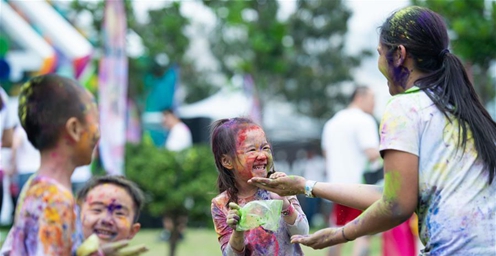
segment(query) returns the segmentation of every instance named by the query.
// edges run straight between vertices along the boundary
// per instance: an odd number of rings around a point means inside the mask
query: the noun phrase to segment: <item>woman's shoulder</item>
[[[387,104],[387,108],[390,110],[394,110],[407,109],[411,111],[415,111],[423,109],[434,106],[434,103],[424,91],[417,88],[413,90],[408,90],[403,93],[395,95],[391,97]]]

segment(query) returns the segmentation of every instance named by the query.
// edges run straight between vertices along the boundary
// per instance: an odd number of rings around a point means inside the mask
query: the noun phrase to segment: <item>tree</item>
[[[211,8],[217,17],[217,23],[215,28],[209,36],[210,45],[212,45],[211,51],[220,64],[221,71],[225,76],[229,78],[237,74],[251,74],[255,81],[256,86],[260,89],[266,91],[271,92],[270,95],[274,95],[279,85],[283,83],[283,78],[282,74],[287,70],[287,62],[285,58],[285,54],[283,42],[283,38],[286,34],[286,25],[277,19],[275,14],[277,13],[279,6],[278,1],[238,1],[206,0],[202,2],[207,6]]]
[[[341,1],[309,1],[301,0],[297,2],[297,11],[287,20],[279,20],[276,15],[279,9],[278,1],[225,1],[217,0],[211,1],[203,0],[204,4],[211,8],[218,18],[217,26],[210,36],[210,41],[213,46],[212,51],[220,63],[223,73],[230,77],[235,74],[251,74],[262,95],[262,103],[275,97],[294,103],[299,111],[307,115],[321,118],[329,116],[336,110],[337,102],[345,103],[339,85],[345,82],[354,80],[350,72],[360,64],[360,58],[366,56],[368,52],[363,52],[357,56],[348,56],[344,51],[344,37],[347,31],[347,21],[351,14]]]
[[[143,189],[147,196],[146,208],[152,216],[162,218],[165,214],[172,219],[173,227],[169,241],[169,255],[174,256],[179,238],[179,226],[183,217],[187,216],[197,222],[212,223],[210,212],[211,199],[217,194],[215,184],[217,173],[214,158],[208,146],[194,146],[183,151],[177,152],[168,151],[164,148],[158,148],[149,144],[134,145],[128,144],[126,151],[126,175]]]
[[[289,19],[289,35],[294,45],[289,50],[290,67],[286,73],[287,79],[281,91],[287,98],[296,103],[300,112],[318,117],[329,117],[346,104],[347,97],[343,94],[340,85],[348,85],[353,81],[352,70],[359,66],[362,58],[372,55],[369,51],[362,51],[356,56],[349,56],[344,49],[347,30],[347,22],[351,15],[351,11],[340,1],[312,1],[298,0],[296,11]]]
[[[214,88],[204,77],[207,76],[201,71],[196,69],[193,61],[186,56],[190,41],[188,36],[185,33],[186,28],[190,23],[189,19],[180,12],[181,2],[173,2],[165,4],[161,9],[148,10],[149,20],[148,24],[141,24],[135,18],[132,1],[128,0],[124,0],[127,18],[128,29],[140,36],[143,46],[144,52],[143,56],[133,57],[129,57],[129,81],[128,92],[129,97],[136,101],[141,109],[143,109],[143,103],[147,93],[147,89],[144,78],[149,75],[156,76],[162,76],[170,66],[175,64],[179,66],[180,70],[180,79],[181,85],[187,93],[186,102],[193,102],[206,97],[211,94]],[[89,38],[97,49],[101,44],[100,32],[103,19],[104,1],[86,1],[74,0],[71,5],[73,12],[71,16],[75,19],[84,12],[89,12],[92,17],[93,37]]]
[[[474,82],[474,86],[480,97],[484,104],[493,99],[496,95],[494,78],[492,78],[489,71],[492,63],[496,60],[496,1],[474,0],[467,0],[463,1],[453,0],[446,1],[426,0],[412,0],[413,4],[425,6],[442,15],[446,20],[448,27],[452,33],[451,38],[451,47],[454,52],[462,58],[465,63],[466,67]]]

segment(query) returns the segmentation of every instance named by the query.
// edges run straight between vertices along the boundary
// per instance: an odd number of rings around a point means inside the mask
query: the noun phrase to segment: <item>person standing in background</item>
[[[166,109],[162,111],[163,117],[163,125],[168,132],[165,144],[165,148],[170,151],[181,151],[187,149],[193,145],[192,135],[190,130],[187,125],[182,122],[172,109]],[[164,229],[160,236],[160,240],[164,241],[168,241],[173,227],[172,219],[165,215],[162,220]],[[181,219],[181,225],[179,226],[180,238],[182,240],[184,236],[184,232],[188,220],[187,216],[183,216]]]
[[[12,149],[10,156],[10,165],[12,169],[10,173],[11,178],[11,182],[16,181],[16,183],[11,184],[11,187],[15,185],[17,189],[11,189],[12,196],[13,200],[14,210],[17,204],[17,197],[20,191],[29,178],[39,169],[40,165],[40,161],[41,157],[39,151],[28,141],[27,135],[25,131],[21,125],[16,125],[14,131]]]
[[[22,188],[31,175],[35,173],[39,169],[40,163],[40,154],[38,150],[30,143],[24,130],[21,125],[16,125],[14,132],[14,140],[13,142],[11,159],[14,169],[14,173],[18,174],[18,181],[19,189],[23,189]]]
[[[8,102],[9,98],[7,94],[4,89],[0,86],[0,148],[11,148],[13,143],[13,138],[14,128],[17,122],[17,118],[9,109]],[[0,213],[2,208],[3,202],[3,186],[4,176],[8,171],[5,166],[0,166]],[[2,161],[0,158],[0,164]]]
[[[190,130],[175,114],[172,109],[167,109],[162,112],[163,114],[163,123],[164,127],[168,130],[168,135],[165,144],[165,149],[172,151],[180,151],[187,148],[192,146],[193,142],[192,139],[192,135]]]
[[[372,115],[375,103],[375,97],[374,93],[370,88],[363,86],[358,86],[351,95],[350,102],[347,108],[338,112],[329,120],[324,125],[322,137],[322,144],[323,154],[326,160],[326,166],[328,181],[332,183],[345,183],[354,184],[363,182],[363,173],[368,162],[372,162],[379,158],[379,143],[377,122]],[[361,211],[339,204],[334,204],[330,218],[330,225],[340,227],[345,225],[360,215]],[[366,236],[357,239],[354,243],[353,250],[353,255],[368,255],[370,243],[370,238]],[[341,255],[341,244],[330,248],[329,255],[332,256]]]

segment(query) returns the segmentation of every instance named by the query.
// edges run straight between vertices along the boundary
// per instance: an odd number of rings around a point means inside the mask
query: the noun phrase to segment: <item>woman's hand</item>
[[[346,241],[341,235],[341,228],[327,228],[318,231],[313,234],[309,235],[295,235],[291,237],[291,243],[299,243],[314,249],[321,249],[332,246],[338,244],[346,242]]]
[[[287,177],[286,173],[282,172],[273,172],[275,173],[271,174],[269,178],[271,179],[275,179],[283,177]]]
[[[256,186],[263,189],[276,193],[281,196],[287,196],[291,195],[304,194],[305,189],[305,185],[306,179],[300,176],[278,176],[279,174],[275,173],[270,176],[277,174],[277,177],[273,179],[269,178],[254,177],[249,180],[248,179],[248,183]]]
[[[148,251],[148,250],[145,246],[141,244],[139,245],[129,246],[129,240],[122,240],[124,241],[113,242],[115,243],[110,243],[102,245],[100,249],[102,254],[106,256],[136,256]]]
[[[229,226],[234,230],[236,230],[236,227],[240,219],[240,214],[239,209],[240,209],[239,205],[233,202],[230,202],[229,205],[229,210],[226,221]]]

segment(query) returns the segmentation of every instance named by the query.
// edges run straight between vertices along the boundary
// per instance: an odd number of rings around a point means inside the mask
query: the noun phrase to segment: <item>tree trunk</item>
[[[179,225],[181,225],[180,220],[180,216],[179,216],[175,214],[172,216],[171,217],[173,225],[170,235],[169,242],[169,256],[175,256],[177,246],[180,239],[180,234]]]

